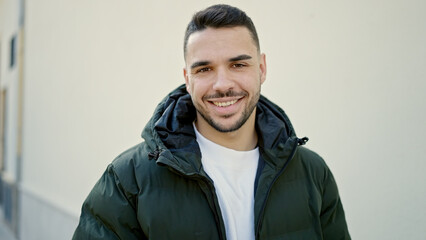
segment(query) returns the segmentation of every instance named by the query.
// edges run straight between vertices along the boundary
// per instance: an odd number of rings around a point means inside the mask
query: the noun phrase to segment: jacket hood
[[[187,174],[194,174],[199,173],[201,166],[201,155],[192,124],[196,117],[196,111],[192,103],[191,98],[183,84],[166,96],[157,107],[152,117],[143,130],[142,135],[151,150],[155,152],[153,155],[157,159],[157,163],[171,166],[177,170]],[[256,128],[258,135],[258,142],[259,150],[266,156],[265,160],[276,167],[280,167],[283,163],[281,159],[289,155],[294,145],[298,140],[292,125],[284,111],[279,107],[261,95],[257,104],[256,117]]]

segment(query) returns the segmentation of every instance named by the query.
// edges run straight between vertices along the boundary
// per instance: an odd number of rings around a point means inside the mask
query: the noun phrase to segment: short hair
[[[255,27],[250,17],[243,11],[235,7],[229,5],[221,4],[217,4],[195,13],[192,18],[187,27],[184,38],[184,57],[186,58],[187,45],[190,35],[198,31],[202,31],[208,27],[215,28],[221,28],[242,26],[248,29],[255,44],[259,52],[260,48],[259,39]]]

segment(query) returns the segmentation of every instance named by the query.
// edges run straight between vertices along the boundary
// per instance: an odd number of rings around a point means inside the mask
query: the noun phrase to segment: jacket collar
[[[158,153],[156,158],[157,164],[171,166],[176,170],[186,175],[200,174],[201,168],[201,155],[192,124],[196,116],[196,111],[192,103],[191,96],[187,93],[185,85],[181,85],[165,97],[157,107],[152,117],[142,132],[142,136],[150,148]],[[294,130],[287,116],[283,110],[263,96],[261,96],[257,105],[256,118],[256,129],[259,137],[258,144],[262,155],[266,163],[271,165],[275,168],[281,168],[290,154],[297,140]]]

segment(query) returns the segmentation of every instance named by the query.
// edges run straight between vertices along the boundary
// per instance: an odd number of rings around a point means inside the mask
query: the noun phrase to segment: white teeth
[[[226,107],[236,103],[238,101],[236,100],[232,100],[234,101],[222,102],[214,102],[213,101],[214,105],[221,107]]]

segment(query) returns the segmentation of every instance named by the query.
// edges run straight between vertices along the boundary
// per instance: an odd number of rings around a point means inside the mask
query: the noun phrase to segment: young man
[[[115,159],[95,186],[83,205],[81,217],[73,239],[227,239],[235,240],[268,239],[350,239],[341,202],[333,176],[322,159],[315,153],[301,146],[308,140],[297,138],[290,122],[284,111],[261,95],[260,88],[266,77],[266,64],[265,55],[260,53],[258,36],[251,19],[239,9],[226,5],[215,5],[195,14],[188,26],[185,37],[184,52],[186,65],[184,69],[185,84],[173,91],[161,102],[142,134],[144,142],[128,150]]]

